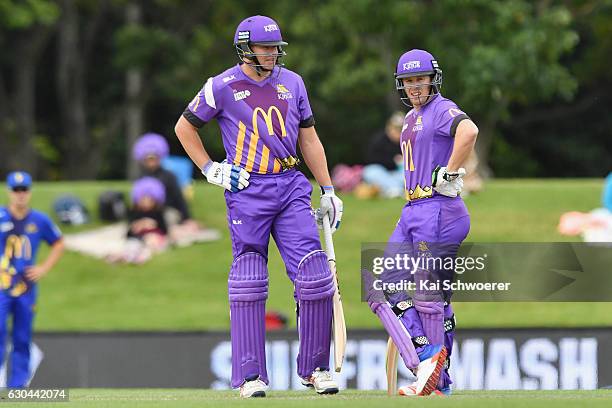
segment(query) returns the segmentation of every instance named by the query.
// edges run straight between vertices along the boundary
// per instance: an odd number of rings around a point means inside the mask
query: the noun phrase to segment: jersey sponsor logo
[[[26,233],[31,233],[29,234],[35,233],[38,231],[38,227],[33,223],[29,223],[26,227],[25,229]]]
[[[275,24],[270,24],[265,26],[264,27],[264,31],[267,32],[279,31],[278,26]]]
[[[225,76],[227,77],[222,78],[222,82],[226,83],[232,80],[236,79],[234,74],[230,76]]]
[[[10,235],[7,239],[5,245],[5,252],[4,254],[5,258],[12,259],[14,258],[19,259],[25,259],[29,260],[32,256],[32,247],[29,238],[25,235],[17,236],[19,235]]]
[[[414,127],[413,125],[412,131],[415,132],[423,130],[422,116],[420,115],[419,115],[416,120]]]
[[[7,232],[13,229],[14,228],[14,224],[13,223],[9,221],[10,222],[5,222],[0,224],[0,232]]]
[[[234,97],[235,101],[239,101],[245,99],[251,95],[251,94],[249,90],[245,90],[243,91],[234,91]]]
[[[258,127],[258,120],[260,113],[266,125],[269,136],[274,136],[273,118],[272,113],[275,113],[280,126],[281,132],[281,137],[285,137],[287,135],[284,120],[282,115],[280,111],[276,106],[273,105],[268,108],[267,112],[262,109],[261,107],[257,107],[253,112],[252,122],[253,132],[259,136]]]
[[[448,111],[449,115],[453,118],[454,118],[465,113],[456,108],[450,108]]]
[[[408,70],[418,68],[420,68],[420,61],[416,60],[417,61],[410,61],[403,64],[403,68],[404,70]]]
[[[292,99],[293,97],[292,93],[283,85],[281,84],[277,84],[277,95],[279,100],[285,100]]]

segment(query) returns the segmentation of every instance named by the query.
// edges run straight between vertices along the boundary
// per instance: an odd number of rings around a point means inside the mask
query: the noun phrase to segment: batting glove
[[[455,197],[461,194],[463,186],[463,177],[466,173],[465,168],[460,168],[455,172],[449,172],[446,167],[437,166],[432,174],[432,186],[439,194],[450,197]]]
[[[207,162],[202,169],[202,173],[206,178],[209,183],[222,187],[234,193],[244,189],[249,185],[250,174],[245,170],[239,166],[233,165],[224,160],[222,163],[211,161]]]
[[[334,233],[339,228],[343,212],[343,201],[335,195],[333,186],[322,186],[321,191],[320,207],[316,212],[316,218],[319,229],[323,229],[323,217],[327,216],[330,222],[331,232]]]

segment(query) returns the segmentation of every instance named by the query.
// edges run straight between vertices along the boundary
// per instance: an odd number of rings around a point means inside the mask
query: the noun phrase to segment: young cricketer
[[[19,171],[10,173],[7,178],[9,205],[0,209],[0,366],[4,356],[4,346],[7,333],[7,317],[12,314],[12,352],[10,356],[10,369],[6,385],[10,388],[19,388],[28,386],[31,375],[29,370],[30,348],[37,295],[37,282],[52,269],[62,254],[64,246],[60,231],[47,215],[30,208],[29,204],[31,197],[32,178],[28,173]],[[36,259],[39,246],[42,241],[50,245],[51,251],[43,263],[37,263]]]
[[[402,211],[400,219],[389,240],[391,244],[410,245],[412,255],[420,257],[454,257],[461,243],[469,233],[470,221],[467,209],[460,196],[465,172],[461,167],[472,151],[479,129],[454,102],[442,96],[440,92],[442,84],[442,72],[435,58],[427,51],[415,49],[405,53],[400,57],[395,75],[397,89],[403,102],[411,109],[405,117],[400,142],[404,161],[405,195],[407,202]],[[450,292],[419,290],[417,285],[417,290],[411,299],[406,292],[387,293],[387,298],[392,308],[410,335],[420,359],[431,354],[432,346],[439,347],[444,345],[447,356],[438,383],[437,392],[449,395],[451,381],[448,371],[454,336],[455,322]],[[428,270],[421,268],[414,279],[452,279],[453,270]],[[399,388],[400,395],[417,395],[414,385]]]
[[[230,269],[228,286],[230,306],[232,357],[232,386],[239,389],[242,397],[265,396],[268,380],[266,368],[264,318],[268,287],[267,255],[270,235],[274,238],[285,264],[288,276],[295,286],[294,297],[298,306],[299,348],[297,370],[305,385],[313,387],[320,394],[337,393],[338,388],[329,371],[329,360],[332,314],[333,278],[319,240],[316,222],[327,216],[334,231],[339,227],[342,214],[342,202],[334,193],[323,148],[314,127],[315,123],[302,77],[283,67],[279,60],[285,54],[282,47],[288,44],[283,41],[278,24],[268,16],[253,16],[242,21],[236,29],[234,43],[240,63],[214,77],[209,78],[178,120],[175,131],[185,150],[210,183],[224,187],[228,220],[234,260]],[[220,163],[210,160],[196,130],[214,118],[221,129],[227,159]],[[317,221],[311,206],[311,184],[297,168],[300,161],[297,155],[298,142],[304,159],[322,190],[320,217]]]

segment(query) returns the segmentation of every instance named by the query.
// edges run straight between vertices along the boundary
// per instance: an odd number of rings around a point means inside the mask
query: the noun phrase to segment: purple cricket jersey
[[[296,147],[299,128],[312,126],[314,121],[306,90],[302,78],[291,70],[276,67],[269,77],[259,82],[252,80],[237,65],[214,77],[209,78],[202,89],[190,103],[184,115],[195,127],[200,127],[215,117],[220,125],[227,161],[242,167],[247,171],[261,174],[278,173],[285,169],[293,168],[297,163]]]
[[[419,110],[413,109],[407,114],[405,118],[400,141],[404,162],[405,184],[405,196],[407,200],[414,200],[430,197],[437,195],[432,188],[432,174],[436,166],[446,166],[451,155],[453,147],[455,131],[461,120],[469,118],[466,114],[458,108],[454,102],[437,93],[430,102],[423,106]]]

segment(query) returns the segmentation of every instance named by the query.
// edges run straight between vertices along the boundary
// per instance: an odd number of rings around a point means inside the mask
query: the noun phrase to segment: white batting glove
[[[249,183],[250,174],[241,167],[231,164],[225,160],[220,163],[211,161],[207,162],[202,169],[202,173],[206,178],[209,183],[222,187],[232,192],[237,192],[247,187]]]
[[[335,195],[333,186],[323,186],[321,189],[322,193],[320,201],[320,207],[316,211],[316,218],[319,229],[323,229],[323,217],[327,216],[330,222],[331,232],[334,233],[339,228],[343,212],[343,201]]]
[[[465,168],[460,168],[455,172],[449,172],[446,167],[437,166],[432,175],[432,188],[440,194],[450,197],[455,197],[461,194],[463,186],[463,177],[466,173]]]

